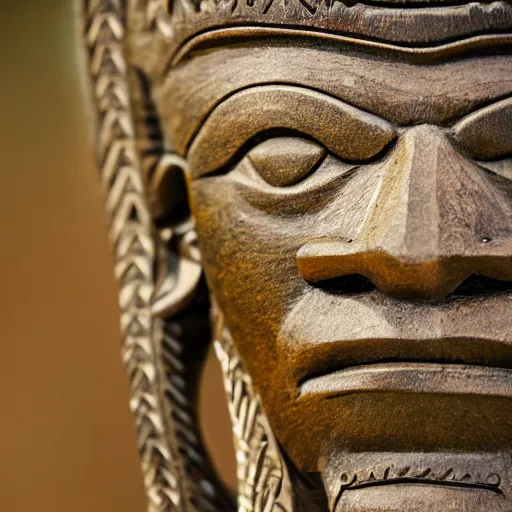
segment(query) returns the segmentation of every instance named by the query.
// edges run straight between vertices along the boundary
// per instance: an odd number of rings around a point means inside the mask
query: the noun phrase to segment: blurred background
[[[72,0],[0,0],[0,157],[0,281],[2,285],[0,307],[0,510],[7,512],[143,512],[146,507],[135,443],[135,431],[128,407],[127,383],[121,366],[116,287],[112,274],[113,262],[106,234],[100,189],[89,141],[76,56]],[[234,458],[229,424],[218,367],[211,361],[206,372],[201,402],[207,440],[223,477],[234,486]]]

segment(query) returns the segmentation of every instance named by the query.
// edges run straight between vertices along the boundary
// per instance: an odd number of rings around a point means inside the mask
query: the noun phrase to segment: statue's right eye
[[[285,187],[293,185],[304,179],[319,166],[327,155],[327,151],[318,143],[299,137],[275,137],[262,142],[255,147],[246,155],[254,168],[267,183],[275,187]]]

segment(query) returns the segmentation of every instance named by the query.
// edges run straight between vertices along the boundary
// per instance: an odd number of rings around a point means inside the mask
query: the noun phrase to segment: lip
[[[326,399],[358,393],[383,392],[406,393],[455,394],[504,397],[512,397],[512,346],[501,342],[479,339],[453,339],[406,340],[374,339],[340,343],[339,354],[337,350],[329,350],[317,363],[316,368],[312,368],[298,381],[299,399],[315,395],[323,395]],[[311,360],[315,361],[314,354],[309,354]]]
[[[455,394],[502,397],[512,398],[512,370],[499,368],[463,365],[449,365],[426,363],[396,362],[398,363],[382,363],[352,367],[308,380],[301,385],[300,392],[301,397],[313,394],[324,394],[331,398],[357,393],[379,392],[423,393],[438,394]]]

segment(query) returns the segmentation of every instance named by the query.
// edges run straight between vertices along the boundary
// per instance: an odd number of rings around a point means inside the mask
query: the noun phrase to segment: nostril
[[[376,288],[375,284],[368,278],[360,274],[352,274],[348,275],[313,283],[309,283],[314,286],[331,292],[335,292],[345,294],[359,294],[374,291]]]
[[[512,292],[512,281],[503,281],[491,278],[481,275],[471,275],[452,292],[449,297],[463,297],[487,295],[491,294],[508,292]]]
[[[504,281],[491,278],[481,275],[472,275],[457,287],[447,298],[467,297],[488,295],[502,293],[512,292],[512,281]],[[367,293],[377,290],[376,285],[368,278],[360,274],[352,274],[313,283],[311,285],[333,293],[350,295]]]

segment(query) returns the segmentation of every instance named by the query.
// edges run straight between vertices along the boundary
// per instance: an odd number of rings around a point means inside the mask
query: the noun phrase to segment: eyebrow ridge
[[[333,96],[306,87],[289,85],[266,85],[260,86],[254,85],[229,96],[212,109],[191,141],[187,153],[193,152],[190,164],[200,176],[216,168],[226,165],[238,149],[260,133],[279,129],[296,131],[319,139],[328,150],[349,161],[362,161],[372,157],[396,137],[396,129],[392,124],[378,116],[353,106]],[[252,108],[252,124],[247,116],[235,118],[235,129],[225,131],[229,137],[224,146],[213,145],[207,156],[202,156],[193,166],[195,148],[205,139],[210,141],[210,136],[218,131],[216,125],[211,122],[215,115],[230,99],[232,100],[220,114],[225,120],[233,109],[240,108],[239,102],[253,108],[252,96],[268,96],[262,110]],[[343,122],[347,129],[352,130],[353,136],[344,138],[325,130],[332,123]],[[291,100],[297,108],[285,108],[287,99]],[[362,127],[368,128],[368,136],[360,135]],[[324,135],[317,137],[318,129]],[[304,101],[293,101],[297,98]]]
[[[496,109],[497,110],[501,110],[511,105],[512,101],[512,94],[510,93],[503,96],[495,98],[490,102],[478,105],[475,109],[467,113],[462,117],[455,122],[452,129],[456,129],[466,124],[470,124],[479,120],[481,115]]]
[[[221,105],[233,97],[243,92],[256,88],[263,89],[282,86],[304,91],[317,93],[329,99],[334,100],[346,106],[358,111],[363,115],[368,115],[377,118],[390,125],[391,127],[396,128],[396,126],[389,120],[357,105],[321,89],[291,82],[281,81],[268,81],[266,82],[256,82],[239,88],[230,92],[217,100],[200,119],[196,128],[187,139],[184,149],[185,156],[189,152],[199,133],[203,127]]]
[[[512,128],[512,94],[507,97],[494,102],[472,112],[460,120],[453,126],[451,131],[455,139],[465,150],[476,158],[483,160],[493,160],[509,153],[512,148],[512,141],[510,141],[510,131]],[[493,130],[494,126],[498,127],[497,131]]]

